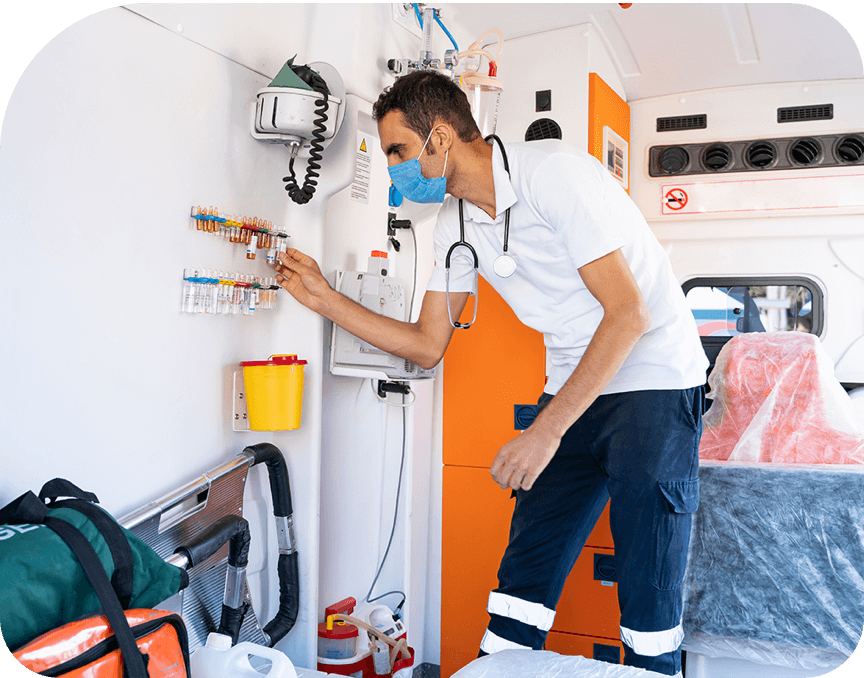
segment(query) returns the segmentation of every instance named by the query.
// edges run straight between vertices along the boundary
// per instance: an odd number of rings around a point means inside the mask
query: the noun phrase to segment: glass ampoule
[[[193,312],[194,306],[194,283],[188,279],[195,277],[195,270],[188,268],[184,270],[183,276],[184,278],[183,293],[181,307],[182,312],[189,313]]]

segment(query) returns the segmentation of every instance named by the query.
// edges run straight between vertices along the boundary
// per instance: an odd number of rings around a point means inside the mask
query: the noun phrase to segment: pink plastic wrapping
[[[709,379],[709,384],[714,402],[704,417],[704,432],[700,446],[700,458],[721,461],[739,461],[796,464],[864,464],[864,423],[849,397],[834,376],[833,364],[816,336],[797,332],[750,333],[734,336],[722,349]]]

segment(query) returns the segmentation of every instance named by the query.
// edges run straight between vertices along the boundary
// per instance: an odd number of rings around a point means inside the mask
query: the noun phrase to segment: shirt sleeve
[[[446,272],[446,256],[451,247],[458,239],[458,210],[450,209],[455,201],[447,201],[451,204],[443,206],[441,210],[433,232],[433,243],[435,262],[427,287],[427,291],[447,292]],[[464,292],[475,293],[476,277],[474,271],[474,259],[467,247],[458,247],[452,252],[451,259],[449,287],[450,292]]]
[[[555,153],[539,166],[532,181],[532,193],[535,197],[537,210],[553,227],[577,269],[622,247],[626,244],[619,227],[612,215],[610,205],[621,198],[614,192],[620,188],[608,172],[592,157],[581,157],[563,153]]]

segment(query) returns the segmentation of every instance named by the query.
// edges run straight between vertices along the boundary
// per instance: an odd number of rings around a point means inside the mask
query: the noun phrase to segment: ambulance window
[[[694,315],[701,337],[730,337],[741,333],[791,331],[819,334],[823,325],[821,289],[815,281],[804,278],[704,278],[689,280],[683,287],[689,307]]]

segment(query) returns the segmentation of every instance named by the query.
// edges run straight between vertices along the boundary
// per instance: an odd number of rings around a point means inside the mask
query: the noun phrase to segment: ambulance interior
[[[332,285],[394,317],[415,319],[433,265],[432,232],[438,206],[413,204],[393,194],[371,107],[398,75],[423,67],[461,73],[482,129],[509,143],[556,137],[596,156],[627,190],[668,254],[692,308],[712,369],[700,469],[701,501],[694,522],[684,594],[685,674],[688,678],[804,677],[850,665],[864,627],[864,71],[855,31],[818,6],[795,4],[328,3],[324,4],[136,4],[97,11],[37,47],[7,101],[0,144],[4,350],[0,505],[59,476],[91,491],[120,523],[159,543],[183,519],[195,524],[217,510],[246,518],[252,535],[243,588],[254,609],[239,638],[262,645],[262,627],[280,611],[280,554],[296,552],[298,597],[290,630],[276,644],[298,675],[411,676],[648,676],[621,664],[613,545],[604,514],[567,583],[544,653],[486,674],[472,665],[488,619],[485,605],[508,534],[511,497],[490,479],[488,468],[499,447],[529,425],[547,373],[543,336],[523,326],[482,279],[476,325],[455,334],[445,360],[432,372],[395,359],[335,328],[275,286],[270,258],[283,244],[313,256]],[[377,668],[364,631],[345,642],[327,640],[327,615],[362,613],[406,636],[411,658]],[[286,62],[315,70],[329,87],[330,109],[316,139],[288,106],[284,87],[307,88],[305,115],[314,118],[316,92]],[[199,628],[212,631],[225,583],[225,553],[220,550],[218,576],[168,603],[182,612],[195,603]],[[251,458],[262,442],[278,448],[287,464],[293,513],[275,520],[268,468]],[[267,394],[257,377],[276,364],[292,375]],[[253,413],[265,399],[291,411],[290,421]],[[296,202],[285,190],[290,161],[299,186],[314,189]],[[207,635],[190,633],[190,652],[202,647]],[[21,668],[4,649],[3,671]]]

